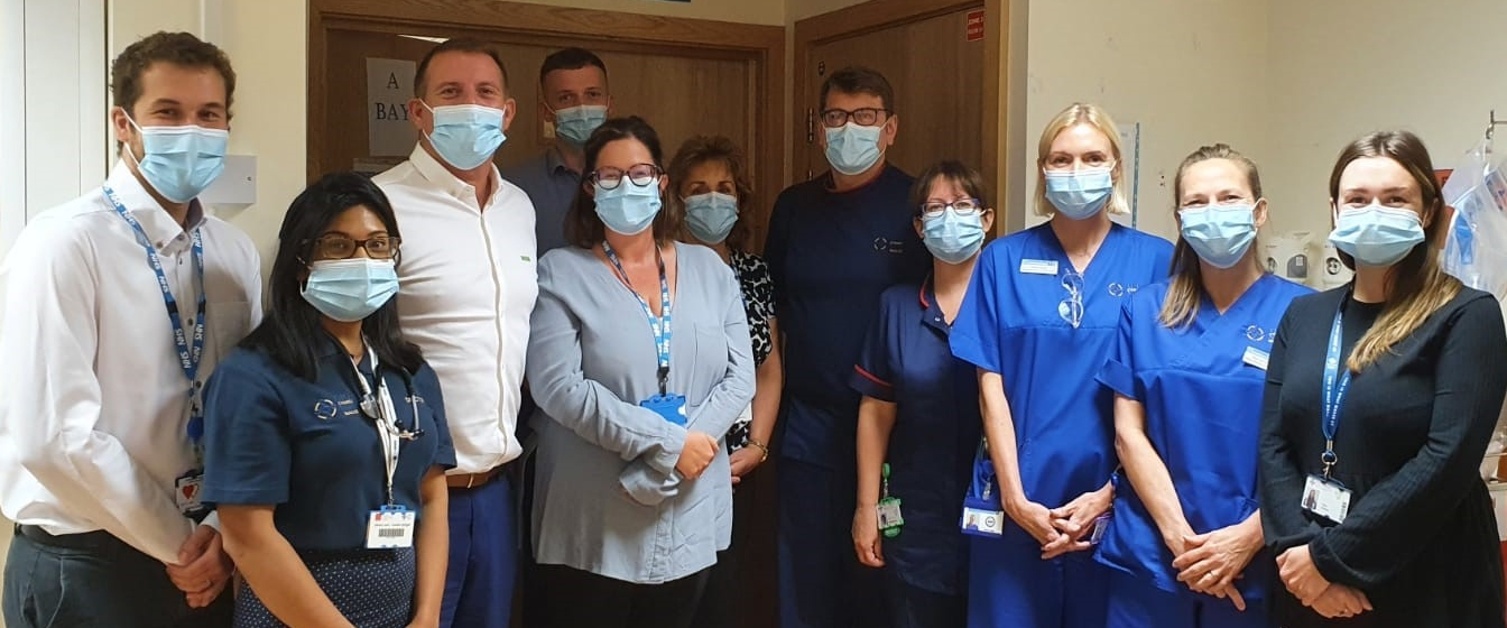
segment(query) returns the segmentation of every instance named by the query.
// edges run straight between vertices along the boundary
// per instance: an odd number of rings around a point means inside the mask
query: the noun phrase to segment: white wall
[[[1322,235],[1329,231],[1327,178],[1342,146],[1366,133],[1380,129],[1405,128],[1418,134],[1430,149],[1436,168],[1449,168],[1480,140],[1492,108],[1507,116],[1507,42],[1502,28],[1507,24],[1507,3],[1502,0],[1450,0],[1442,3],[1411,0],[1271,0],[1269,29],[1271,79],[1265,101],[1270,109],[1271,151],[1278,157],[1263,168],[1274,202],[1274,219],[1283,230],[1307,229]],[[1501,128],[1497,154],[1507,154],[1507,128]]]
[[[1038,135],[1050,119],[1075,100],[1096,103],[1106,108],[1117,123],[1141,123],[1140,228],[1169,238],[1176,234],[1169,179],[1184,156],[1206,143],[1225,142],[1262,164],[1276,161],[1267,141],[1268,127],[1267,3],[1244,0],[1168,0],[1126,3],[1115,0],[1063,2],[1031,1],[1029,9],[1024,159],[1016,162],[1028,172],[1025,185],[1017,187],[1009,209],[1025,214],[1026,225],[1040,223],[1030,204],[1037,183],[1034,173]]]

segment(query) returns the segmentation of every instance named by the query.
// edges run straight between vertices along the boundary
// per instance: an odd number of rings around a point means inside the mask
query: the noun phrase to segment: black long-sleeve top
[[[1328,580],[1364,591],[1376,609],[1349,620],[1327,620],[1302,605],[1278,582],[1273,585],[1273,618],[1288,628],[1331,625],[1424,628],[1503,627],[1504,619],[1503,577],[1490,498],[1477,471],[1507,391],[1507,337],[1499,304],[1487,293],[1466,288],[1376,363],[1354,375],[1343,401],[1334,445],[1338,460],[1332,476],[1352,492],[1348,516],[1339,526],[1302,510],[1301,497],[1307,475],[1321,474],[1323,370],[1332,322],[1341,302],[1345,305],[1342,327],[1344,356],[1376,321],[1383,306],[1353,301],[1347,287],[1295,299],[1282,321],[1270,357],[1260,443],[1260,500],[1266,541],[1274,556],[1305,543],[1319,572]]]

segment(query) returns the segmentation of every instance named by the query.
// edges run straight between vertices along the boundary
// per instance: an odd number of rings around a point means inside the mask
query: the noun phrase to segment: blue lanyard
[[[656,244],[656,258],[659,273],[661,304],[661,316],[655,318],[648,303],[636,290],[632,290],[650,323],[651,330],[654,335],[658,361],[657,377],[660,396],[666,396],[670,362],[671,320],[671,304],[666,269],[663,259]],[[605,255],[614,267],[622,280],[632,289],[632,285],[616,254],[608,243],[604,241],[603,246]]]
[[[148,262],[156,276],[172,328],[180,366],[188,382],[190,413],[187,429],[188,436],[196,451],[203,434],[203,415],[195,397],[198,390],[197,373],[202,355],[205,336],[206,301],[204,283],[203,245],[201,232],[197,228],[192,231],[192,251],[197,291],[195,324],[191,334],[185,329],[176,300],[169,285],[159,257],[142,225],[123,205],[109,186],[102,188],[105,196],[125,222],[133,229],[145,250]]]
[[[1325,450],[1321,455],[1324,477],[1328,479],[1337,460],[1333,445],[1339,422],[1342,403],[1351,379],[1351,374],[1348,368],[1342,368],[1341,362],[1343,358],[1341,354],[1342,336],[1342,321],[1343,305],[1333,319],[1324,367],[1323,412],[1321,426],[1325,441]]]

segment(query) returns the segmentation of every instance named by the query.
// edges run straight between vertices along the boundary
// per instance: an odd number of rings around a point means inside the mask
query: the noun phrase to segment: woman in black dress
[[[1342,152],[1329,180],[1335,228],[1329,237],[1356,275],[1350,285],[1295,300],[1282,321],[1270,357],[1261,439],[1261,510],[1266,542],[1276,556],[1281,580],[1272,614],[1282,626],[1495,627],[1504,626],[1503,578],[1490,499],[1477,471],[1507,389],[1507,339],[1500,310],[1492,295],[1464,287],[1439,267],[1437,245],[1447,222],[1431,160],[1420,140],[1407,132],[1379,132],[1356,141]]]

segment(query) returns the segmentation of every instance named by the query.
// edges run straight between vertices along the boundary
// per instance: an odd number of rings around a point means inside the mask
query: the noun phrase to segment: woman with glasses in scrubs
[[[1036,210],[1052,218],[1043,224],[996,241],[984,250],[950,336],[953,354],[978,368],[985,445],[975,464],[974,479],[964,503],[964,524],[971,513],[980,525],[970,526],[969,627],[1103,628],[1105,619],[1106,571],[1088,552],[1112,502],[1114,468],[1112,394],[1094,381],[1114,345],[1123,302],[1138,290],[1166,278],[1172,250],[1169,242],[1113,223],[1108,214],[1128,211],[1123,189],[1127,188],[1118,132],[1108,114],[1093,104],[1074,104],[1055,116],[1043,132],[1038,146]]]
[[[1255,163],[1221,143],[1194,151],[1181,163],[1174,180],[1174,199],[1180,235],[1175,248],[1172,280],[1137,291],[1123,308],[1116,345],[1098,380],[1114,393],[1115,443],[1123,469],[1116,486],[1114,517],[1097,550],[1097,560],[1110,567],[1107,626],[1114,628],[1265,628],[1269,624],[1264,602],[1273,559],[1262,550],[1262,530],[1256,498],[1256,454],[1265,371],[1276,328],[1290,301],[1313,290],[1267,273],[1257,256],[1256,237],[1269,211]]]

